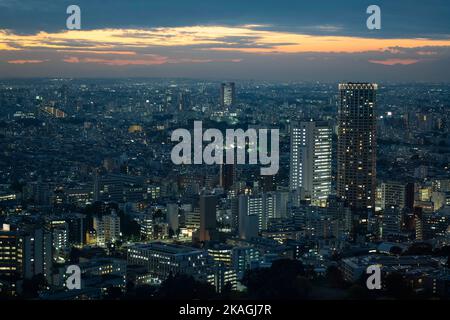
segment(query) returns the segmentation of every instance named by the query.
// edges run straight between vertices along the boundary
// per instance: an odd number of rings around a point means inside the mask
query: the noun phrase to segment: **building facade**
[[[308,122],[301,122],[297,127],[292,129],[291,138],[290,171],[290,189],[293,191],[302,189],[301,193],[303,197],[310,199],[313,205],[324,206],[326,205],[327,198],[331,192],[332,171],[332,130],[328,122],[320,121],[321,122],[310,121]]]

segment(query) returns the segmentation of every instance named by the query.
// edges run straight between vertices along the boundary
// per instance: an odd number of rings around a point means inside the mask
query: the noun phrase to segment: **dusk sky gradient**
[[[0,0],[0,77],[179,77],[217,79],[245,79],[287,81],[418,81],[450,82],[450,4],[444,0],[414,1],[374,1],[356,0],[342,1],[230,0],[226,1],[158,0],[113,1],[85,0],[70,1],[16,0]],[[382,30],[368,30],[366,26],[366,8],[372,4],[380,5],[382,15]],[[72,3],[81,7],[81,30],[66,30],[66,7]]]

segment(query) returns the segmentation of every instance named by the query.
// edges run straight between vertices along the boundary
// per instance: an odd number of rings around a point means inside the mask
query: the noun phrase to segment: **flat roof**
[[[153,242],[155,243],[144,244],[140,244],[133,246],[130,247],[130,249],[149,250],[159,251],[162,252],[172,254],[177,254],[190,253],[203,251],[200,249],[181,245],[164,243],[160,242]]]

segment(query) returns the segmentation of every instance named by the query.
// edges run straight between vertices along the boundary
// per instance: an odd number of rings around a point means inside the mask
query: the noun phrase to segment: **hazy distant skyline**
[[[226,1],[156,0],[118,1],[81,0],[77,2],[32,0],[0,0],[0,77],[177,77],[219,79],[244,79],[290,81],[302,80],[335,81],[450,81],[450,5],[445,0],[415,1],[367,1],[361,0],[339,1],[242,1],[232,0]],[[366,25],[366,8],[372,4],[380,5],[382,12],[382,30],[367,30]],[[82,30],[66,30],[66,9],[72,3],[81,7]]]

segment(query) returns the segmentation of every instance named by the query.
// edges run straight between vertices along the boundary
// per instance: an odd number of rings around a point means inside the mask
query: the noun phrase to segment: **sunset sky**
[[[180,77],[222,79],[247,79],[289,81],[303,80],[336,81],[450,81],[450,4],[445,0],[413,1],[370,1],[358,0],[334,1],[239,0],[220,1],[164,0],[106,1],[92,0],[86,1],[0,0],[0,77]],[[366,26],[366,8],[372,4],[380,5],[382,15],[382,30],[368,30]],[[76,3],[81,9],[81,30],[66,30],[66,7]]]

